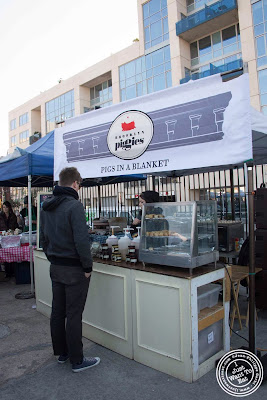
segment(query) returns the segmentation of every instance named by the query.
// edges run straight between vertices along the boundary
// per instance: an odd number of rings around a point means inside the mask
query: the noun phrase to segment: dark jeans
[[[52,342],[53,344],[54,355],[58,355],[69,354],[71,363],[73,364],[80,363],[83,358],[82,329],[82,316],[87,296],[90,279],[86,278],[81,267],[65,266],[55,265],[51,264],[50,269],[50,275],[52,282],[52,289],[53,295],[52,310],[50,322]]]

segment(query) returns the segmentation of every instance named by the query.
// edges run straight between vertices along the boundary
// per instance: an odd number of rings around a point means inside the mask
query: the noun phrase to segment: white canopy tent
[[[76,166],[84,178],[125,175],[139,173],[180,175],[198,172],[213,171],[248,164],[248,193],[250,209],[250,332],[250,349],[255,353],[255,292],[254,235],[254,218],[252,195],[253,189],[251,164],[267,164],[267,118],[250,107],[249,82],[248,73],[237,78],[223,83],[221,77],[217,75],[154,93],[85,114],[66,121],[65,126],[56,130],[55,137],[55,149],[54,180],[58,179],[59,172],[63,167]]]

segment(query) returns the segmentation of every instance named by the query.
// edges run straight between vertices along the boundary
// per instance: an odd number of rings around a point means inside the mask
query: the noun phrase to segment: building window
[[[186,0],[187,10],[188,14],[189,13],[198,9],[199,9],[209,3],[214,2],[214,0]]]
[[[225,56],[231,55],[231,56],[240,54],[241,46],[240,37],[239,24],[237,24],[212,34],[190,44],[191,60],[191,66],[194,67],[198,65],[210,63],[212,61],[218,61],[222,60],[226,58]]]
[[[11,147],[12,147],[16,145],[16,135],[15,135],[11,137]]]
[[[266,0],[261,0],[253,4],[252,3],[253,16],[254,32],[256,44],[257,60],[257,66],[259,67],[267,65],[267,4]]]
[[[145,48],[146,50],[152,47],[169,39],[168,17],[167,0],[151,0],[143,5],[143,16],[144,32]]]
[[[19,143],[21,143],[26,142],[29,138],[29,130],[24,130],[26,131],[20,132],[19,137]]]
[[[29,122],[28,113],[29,112],[22,114],[24,115],[19,116],[19,126],[21,126]]]
[[[16,119],[14,119],[10,121],[10,130],[12,130],[16,129]]]
[[[127,100],[160,90],[173,86],[172,85],[170,53],[170,46],[166,46],[156,51],[132,61],[120,67],[120,89],[121,101]]]
[[[87,111],[106,107],[112,105],[112,83],[111,79],[109,80],[99,84],[94,87],[90,88],[90,109]]]
[[[52,130],[60,123],[65,121],[65,120],[74,116],[74,90],[72,90],[46,103],[46,132],[50,132]]]
[[[262,112],[266,115],[267,115],[267,69],[265,69],[258,72],[259,80],[260,97],[261,101]]]

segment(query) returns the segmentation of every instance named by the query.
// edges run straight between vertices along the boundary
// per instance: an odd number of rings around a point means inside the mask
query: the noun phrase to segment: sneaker
[[[62,364],[66,362],[67,360],[68,362],[69,356],[70,355],[60,355],[58,358],[58,363]]]
[[[84,356],[82,363],[78,364],[72,364],[72,371],[75,372],[80,372],[84,370],[95,366],[99,364],[100,363],[100,359],[99,357],[89,358],[85,358]]]

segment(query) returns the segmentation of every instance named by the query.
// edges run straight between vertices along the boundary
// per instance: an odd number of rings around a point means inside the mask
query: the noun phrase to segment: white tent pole
[[[250,213],[249,206],[249,200],[248,191],[249,193],[248,186],[248,168],[247,163],[244,163],[244,171],[245,187],[246,205],[246,209],[247,213],[246,218],[246,230],[249,236],[249,211]]]
[[[255,301],[255,245],[254,222],[254,203],[253,180],[253,165],[251,162],[248,166],[248,192],[249,224],[249,349],[252,353],[256,354],[256,324]]]
[[[31,192],[31,179],[32,181],[31,175],[28,175],[28,208],[29,228],[29,240],[30,260],[30,267],[31,287],[31,293],[34,293],[33,274],[33,258],[32,239],[32,211]]]

